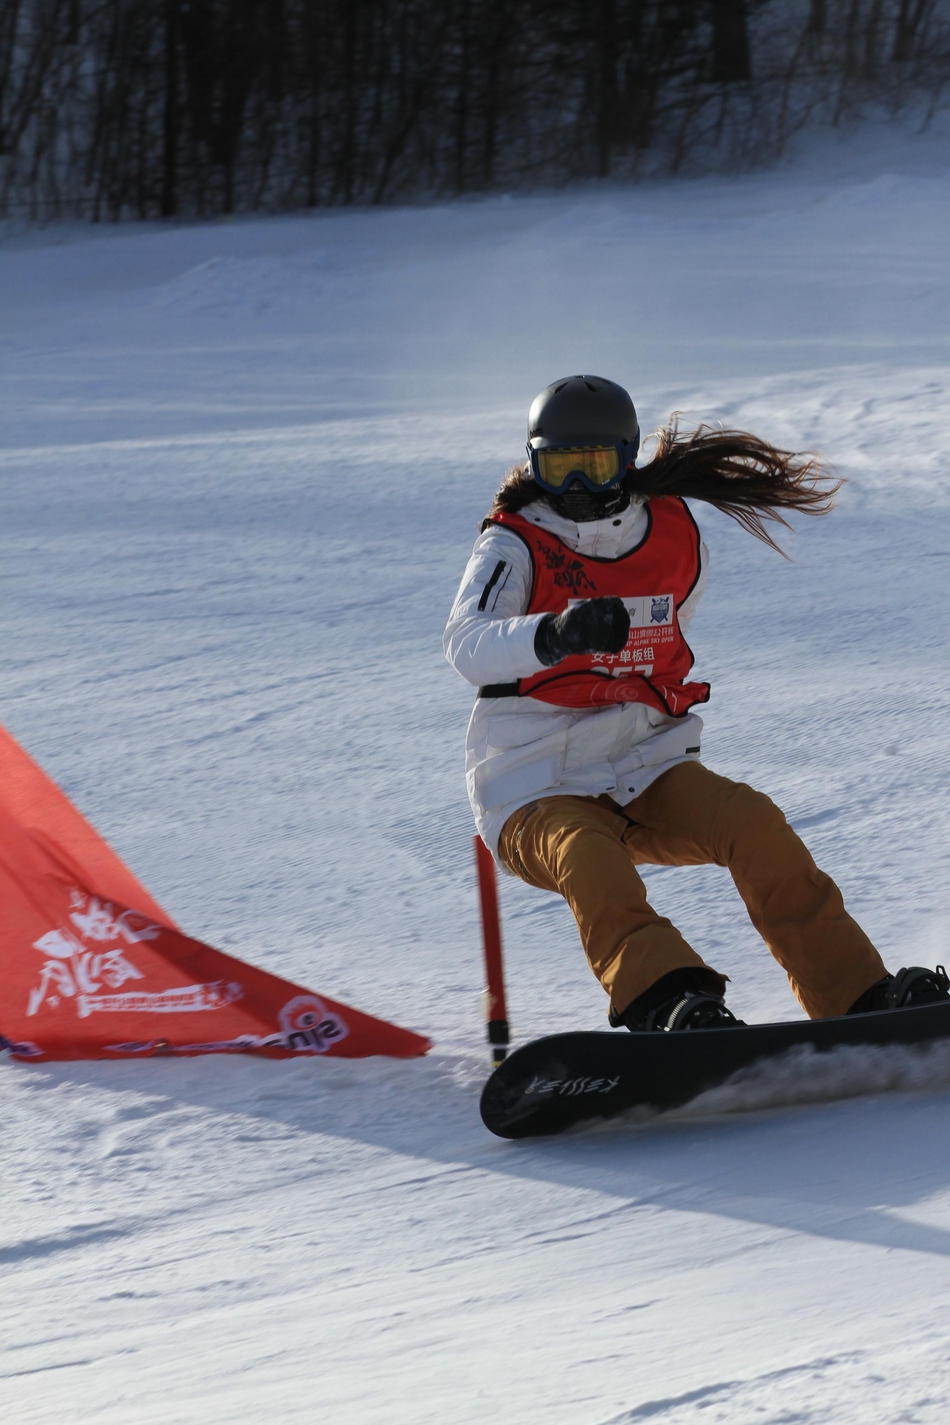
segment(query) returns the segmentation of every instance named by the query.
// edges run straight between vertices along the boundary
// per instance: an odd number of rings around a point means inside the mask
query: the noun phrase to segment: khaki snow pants
[[[609,995],[612,1015],[617,1015],[664,974],[678,968],[705,964],[672,923],[651,908],[636,864],[727,866],[754,926],[787,974],[794,993],[811,1019],[839,1015],[887,971],[872,943],[846,911],[839,888],[817,865],[782,813],[766,795],[716,774],[697,762],[685,762],[662,774],[645,792],[621,809],[610,797],[550,796],[518,810],[504,823],[498,851],[505,865],[528,884],[562,894],[572,907],[591,968]]]

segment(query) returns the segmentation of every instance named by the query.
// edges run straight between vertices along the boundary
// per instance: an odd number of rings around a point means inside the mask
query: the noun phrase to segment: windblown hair
[[[830,512],[843,481],[823,473],[817,456],[784,451],[751,434],[702,425],[690,435],[680,435],[676,415],[652,437],[656,444],[654,457],[645,467],[629,470],[621,484],[632,495],[646,500],[664,495],[700,499],[715,506],[773,549],[785,555],[767,526],[769,522],[791,528],[782,511],[795,511],[813,516]],[[534,481],[528,464],[513,467],[506,473],[489,515],[520,510],[547,493]]]

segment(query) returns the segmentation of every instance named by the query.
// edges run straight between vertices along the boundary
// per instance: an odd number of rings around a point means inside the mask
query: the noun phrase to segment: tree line
[[[941,103],[950,72],[950,0],[0,0],[0,214],[43,219],[63,215],[113,220],[378,202],[421,195],[441,196],[599,176],[738,166],[772,157],[814,114],[836,123],[869,102],[921,105],[924,118]]]

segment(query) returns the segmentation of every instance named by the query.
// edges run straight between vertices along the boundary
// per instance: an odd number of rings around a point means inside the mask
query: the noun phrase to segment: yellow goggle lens
[[[594,485],[606,485],[617,476],[620,470],[619,454],[616,447],[591,449],[550,449],[537,452],[538,469],[543,481],[554,489],[560,487],[573,475],[582,474]]]

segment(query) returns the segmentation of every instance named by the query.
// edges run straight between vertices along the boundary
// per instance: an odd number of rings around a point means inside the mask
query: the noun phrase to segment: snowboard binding
[[[923,967],[904,968],[891,978],[885,989],[885,1008],[901,1008],[915,1005],[935,1003],[950,999],[950,978],[942,965],[933,970]]]
[[[656,1011],[655,1022],[646,1027],[667,1032],[712,1029],[736,1026],[741,1023],[728,1008],[721,997],[706,993],[686,993],[672,1008],[664,1007],[666,1012]]]
[[[742,1024],[725,1005],[722,994],[717,992],[722,980],[713,972],[697,967],[686,967],[668,973],[632,1002],[621,1015],[610,1015],[610,1022],[613,1027],[623,1026],[633,1032],[673,1032],[730,1027]]]
[[[944,966],[938,965],[935,970],[918,966],[902,968],[897,974],[888,976],[870,987],[848,1010],[849,1015],[927,1005],[950,1001],[950,979]]]

